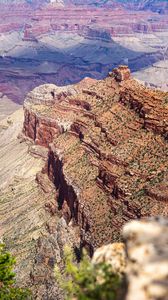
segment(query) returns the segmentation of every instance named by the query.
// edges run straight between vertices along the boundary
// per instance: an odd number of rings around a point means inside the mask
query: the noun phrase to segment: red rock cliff
[[[56,200],[61,213],[69,224],[78,227],[82,245],[86,245],[91,249],[105,243],[118,239],[122,225],[127,221],[131,219],[161,214],[168,215],[168,187],[167,183],[168,173],[167,167],[168,157],[167,131],[168,127],[168,108],[167,104],[168,94],[157,91],[152,91],[141,85],[131,77],[130,72],[127,67],[121,66],[110,74],[105,80],[94,82],[88,79],[70,89],[62,90],[52,86],[52,89],[47,86],[38,88],[31,92],[25,103],[25,110],[24,133],[38,144],[49,146],[48,160],[42,174],[48,174],[49,178],[54,182],[56,191]],[[37,95],[41,94],[40,99]]]

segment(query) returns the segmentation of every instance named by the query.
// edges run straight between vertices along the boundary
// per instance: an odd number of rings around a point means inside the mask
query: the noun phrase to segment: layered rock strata
[[[37,113],[31,113],[31,106],[37,107],[37,110],[40,109],[41,105],[46,108],[47,106],[50,111],[51,107],[55,105],[55,103],[59,103],[62,99],[66,99],[66,97],[73,95],[76,93],[75,89],[69,86],[61,88],[54,86],[56,85],[49,84],[48,85],[44,85],[39,88],[35,88],[34,91],[29,93],[25,102],[24,103],[24,133],[30,138],[36,142],[37,144],[46,146],[52,141],[54,137],[64,132],[69,126],[68,120],[67,123],[62,121],[61,118],[56,120],[52,116],[48,116],[48,118],[42,116],[41,112]],[[33,96],[36,95],[36,97]]]
[[[97,247],[119,239],[122,226],[129,220],[158,214],[167,215],[168,211],[167,202],[168,198],[167,175],[168,152],[167,139],[167,102],[168,94],[147,89],[132,78],[129,70],[124,65],[113,71],[104,81],[97,81],[87,78],[77,85],[60,88],[53,85],[46,85],[38,87],[27,96],[24,107],[25,116],[24,121],[23,135],[19,135],[22,122],[22,113],[18,112],[0,123],[0,174],[2,179],[0,185],[0,234],[10,251],[16,256],[17,262],[16,270],[18,284],[31,287],[34,299],[64,299],[55,279],[53,270],[55,264],[63,269],[63,248],[66,243],[77,248],[78,254],[81,247],[85,246],[91,254]],[[118,257],[122,256],[123,248],[119,243],[117,249]],[[123,269],[116,264],[116,270],[123,272],[125,265],[123,256]]]
[[[1,180],[0,185],[0,238],[5,244],[7,248],[15,257],[17,263],[15,267],[17,285],[28,287],[33,291],[33,299],[63,299],[62,292],[57,284],[53,269],[56,262],[61,269],[63,262],[63,248],[65,243],[73,246],[75,238],[73,236],[74,232],[67,225],[64,219],[60,218],[55,199],[55,187],[47,176],[43,176],[43,180],[40,185],[40,173],[45,164],[48,153],[48,148],[37,145],[33,145],[30,139],[28,140],[20,135],[23,122],[23,112],[21,108],[5,119],[0,121],[0,176]],[[76,238],[76,246],[78,242]]]
[[[123,62],[129,65],[132,70],[138,72],[137,77],[142,80],[146,71],[147,66],[152,68],[152,74],[148,73],[146,82],[164,89],[167,82],[163,83],[159,75],[159,80],[153,80],[153,73],[159,73],[153,64],[164,62],[167,58],[167,46],[168,14],[161,15],[157,12],[147,11],[135,11],[133,6],[128,10],[113,1],[107,5],[103,4],[96,7],[91,7],[88,5],[80,6],[72,5],[68,2],[64,7],[57,2],[51,3],[44,1],[28,1],[32,3],[25,1],[1,1],[0,8],[0,91],[14,102],[22,104],[26,94],[35,87],[48,82],[60,85],[75,83],[80,81],[83,77],[88,76],[99,79],[105,77],[112,66],[115,66]],[[160,67],[161,78],[167,78],[167,71],[164,67]]]
[[[119,238],[122,225],[129,220],[158,214],[167,215],[168,211],[167,165],[168,161],[167,155],[168,151],[167,136],[168,123],[167,104],[168,94],[162,92],[149,90],[132,78],[127,67],[122,66],[113,71],[105,80],[93,82],[88,79],[73,87],[75,93],[66,94],[61,92],[61,97],[56,96],[55,101],[49,104],[45,101],[37,99],[42,87],[31,92],[26,99],[25,106],[24,134],[33,140],[37,144],[49,147],[48,160],[40,176],[40,183],[47,174],[55,187],[55,201],[61,214],[69,225],[76,229],[80,236],[81,246],[87,246],[91,254],[95,247]],[[51,99],[51,88],[46,86],[43,99]],[[34,98],[33,102],[28,99]]]

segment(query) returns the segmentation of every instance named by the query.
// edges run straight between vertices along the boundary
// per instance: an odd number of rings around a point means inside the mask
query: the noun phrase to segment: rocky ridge
[[[18,284],[22,286],[23,283],[31,288],[35,299],[63,299],[63,295],[55,281],[53,269],[55,264],[63,269],[63,248],[65,244],[69,244],[79,250],[85,245],[91,255],[97,247],[120,239],[121,226],[129,220],[158,214],[167,215],[168,211],[167,200],[167,157],[168,152],[167,139],[167,100],[168,94],[158,91],[151,91],[132,78],[129,70],[126,66],[122,66],[112,71],[105,80],[98,81],[86,78],[78,84],[61,88],[51,84],[38,87],[28,94],[24,106],[24,124],[23,133],[19,134],[22,126],[23,116],[21,110],[0,122],[0,157],[0,175],[2,179],[0,185],[0,234],[9,249],[16,257],[18,263],[16,268]],[[119,257],[123,248],[119,244],[117,249]]]
[[[167,142],[168,118],[167,102],[168,94],[160,91],[151,91],[132,78],[129,70],[125,65],[113,70],[105,80],[93,82],[88,79],[73,87],[73,94],[68,87],[66,92],[54,96],[53,86],[45,86],[44,99],[52,100],[52,104],[45,101],[38,102],[42,87],[37,88],[28,95],[24,106],[25,116],[23,133],[37,144],[48,147],[49,151],[47,162],[40,175],[37,176],[37,180],[41,185],[46,174],[55,185],[55,200],[58,205],[58,208],[65,221],[79,232],[81,246],[85,245],[92,254],[93,249],[103,244],[119,238],[119,233],[122,226],[128,220],[159,214],[167,215],[168,211],[167,160],[168,149]],[[34,98],[34,103],[28,100]]]

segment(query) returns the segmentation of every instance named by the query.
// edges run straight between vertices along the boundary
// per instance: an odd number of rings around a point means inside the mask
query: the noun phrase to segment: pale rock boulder
[[[168,221],[163,218],[156,218],[156,219],[137,221],[133,221],[128,223],[124,226],[123,233],[126,243],[126,248],[128,257],[127,260],[127,272],[126,270],[129,285],[126,300],[167,300],[168,298]]]
[[[125,273],[126,265],[126,258],[125,245],[122,243],[115,243],[107,245],[106,245],[99,248],[95,251],[92,261],[92,263],[96,264],[101,263],[106,263],[112,266],[112,270],[116,273],[122,274]]]
[[[123,227],[123,236],[125,243],[115,243],[100,247],[95,252],[92,261],[94,264],[103,262],[112,266],[112,270],[117,273],[123,275],[126,279],[125,283],[128,283],[128,288],[123,289],[122,285],[123,292],[122,297],[119,297],[120,300],[168,300],[168,219],[160,217],[144,220],[138,221],[136,220],[129,222]]]

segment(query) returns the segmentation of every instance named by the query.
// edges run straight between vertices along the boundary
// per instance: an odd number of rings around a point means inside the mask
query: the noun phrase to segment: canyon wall
[[[55,264],[63,271],[63,247],[68,244],[73,247],[79,257],[82,247],[86,248],[91,255],[100,246],[122,239],[122,226],[131,219],[145,218],[149,216],[163,215],[167,216],[168,212],[167,199],[168,201],[167,168],[168,159],[167,132],[167,104],[168,94],[158,91],[149,90],[132,77],[128,68],[123,65],[109,73],[106,79],[97,81],[90,78],[86,78],[78,84],[65,87],[59,87],[50,84],[39,86],[29,93],[24,104],[24,120],[23,133],[20,134],[22,124],[23,112],[19,111],[6,119],[0,122],[1,140],[0,152],[1,156],[0,165],[0,174],[2,179],[0,183],[0,234],[7,248],[16,257],[17,263],[16,267],[17,285],[31,288],[34,299],[58,299],[62,300],[65,296],[55,280],[54,269]],[[128,253],[132,241],[129,236]]]
[[[123,34],[132,34],[136,32],[143,33],[158,32],[168,30],[168,21],[167,14],[163,15],[150,11],[135,11],[132,9],[126,10],[120,6],[116,9],[112,6],[107,8],[106,6],[92,8],[88,6],[77,6],[65,5],[64,7],[50,4],[40,7],[41,8],[30,6],[32,5],[18,3],[8,4],[1,3],[1,10],[0,14],[1,18],[0,25],[0,33],[4,33],[14,31],[18,31],[22,36],[23,40],[34,41],[43,34],[49,33],[53,33],[58,31],[63,32],[74,32],[86,37],[86,36],[92,32],[98,32],[103,37],[105,31],[113,36]],[[78,18],[79,14],[81,18]]]
[[[167,175],[167,133],[168,123],[167,104],[168,94],[162,92],[149,90],[132,78],[129,69],[123,65],[112,71],[105,80],[94,82],[88,80],[73,87],[76,92],[68,96],[64,94],[49,105],[42,101],[36,101],[38,88],[31,92],[31,98],[35,98],[34,103],[29,101],[29,94],[25,103],[25,117],[23,131],[25,135],[34,140],[35,144],[39,144],[49,148],[48,160],[41,174],[41,180],[46,173],[55,186],[55,192],[58,209],[68,224],[78,229],[82,247],[84,244],[92,254],[93,249],[101,245],[118,239],[123,224],[130,219],[135,219],[158,214],[167,215],[168,211],[167,201],[168,197]],[[50,99],[51,91],[50,86],[46,87],[44,94],[44,99]],[[37,135],[32,134],[35,127],[38,123]]]
[[[129,65],[132,71],[140,71],[150,66],[155,73],[156,71],[152,65],[160,61],[164,63],[167,58],[167,44],[168,14],[161,15],[157,12],[153,12],[149,10],[141,11],[127,10],[121,5],[102,5],[97,7],[89,6],[72,5],[70,2],[60,6],[57,2],[51,3],[47,3],[41,6],[25,3],[25,1],[4,1],[0,6],[0,91],[14,102],[22,104],[27,93],[37,86],[47,83],[53,83],[61,86],[78,82],[86,76],[98,79],[104,78],[108,73],[111,68],[123,63]],[[150,74],[145,81],[153,83],[161,88],[167,87],[167,81],[162,82],[161,77],[156,75],[153,81],[153,74]],[[161,66],[160,71],[163,77],[166,78],[165,73],[168,70]],[[142,79],[141,73],[138,73],[138,78]],[[40,2],[36,0],[36,4]]]

